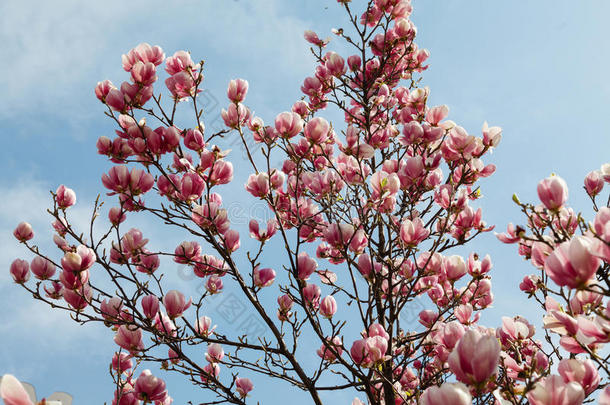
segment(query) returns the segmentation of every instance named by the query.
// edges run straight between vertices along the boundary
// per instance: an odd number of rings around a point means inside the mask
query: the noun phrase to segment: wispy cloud
[[[25,133],[83,137],[85,131],[80,131],[98,111],[93,94],[93,87],[97,81],[115,75],[118,82],[125,77],[120,68],[120,55],[139,42],[147,41],[170,47],[183,48],[193,51],[197,58],[217,58],[212,64],[218,72],[226,72],[226,66],[231,65],[243,75],[263,75],[265,79],[276,76],[300,74],[308,57],[303,51],[302,42],[295,46],[306,26],[299,18],[281,15],[277,1],[239,2],[221,2],[186,0],[153,4],[142,0],[131,1],[83,2],[75,0],[60,0],[51,2],[41,1],[28,2],[8,1],[0,3],[0,40],[3,44],[3,63],[0,67],[0,86],[4,90],[0,101],[0,122],[22,122],[16,129]],[[62,128],[66,131],[48,131],[49,127]]]
[[[0,296],[2,296],[2,310],[0,314],[0,333],[3,343],[0,347],[0,357],[2,361],[2,373],[7,372],[13,373],[40,386],[50,374],[70,364],[78,364],[80,353],[89,353],[90,362],[105,364],[112,349],[111,332],[100,325],[94,326],[82,327],[71,319],[67,313],[52,309],[47,305],[32,298],[29,293],[13,282],[8,270],[11,262],[16,258],[32,259],[32,255],[12,237],[12,231],[18,222],[25,220],[31,223],[36,233],[35,242],[43,252],[58,252],[51,239],[51,218],[45,211],[51,204],[49,185],[35,179],[25,177],[10,185],[0,185],[0,229]],[[80,207],[75,207],[71,215],[78,227],[86,223],[88,208],[86,203]],[[90,349],[94,346],[99,349],[94,353]],[[57,387],[46,387],[43,391]]]

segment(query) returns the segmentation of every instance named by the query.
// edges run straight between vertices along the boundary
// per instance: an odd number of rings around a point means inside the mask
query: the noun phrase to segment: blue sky
[[[221,104],[211,108],[210,119],[224,106],[227,80],[241,76],[251,83],[247,104],[268,123],[300,97],[301,80],[312,72],[314,64],[302,35],[307,28],[329,37],[330,28],[346,25],[335,0],[242,0],[218,2],[209,0],[80,2],[76,0],[30,1],[7,0],[0,3],[0,40],[4,50],[0,73],[0,173],[0,269],[1,334],[0,373],[9,372],[34,384],[42,395],[61,389],[74,395],[76,403],[100,403],[112,399],[107,367],[113,348],[110,333],[101,328],[77,326],[64,315],[37,304],[11,282],[7,267],[14,258],[27,255],[9,234],[21,219],[33,223],[40,246],[45,247],[51,234],[44,210],[49,204],[48,191],[63,183],[76,190],[80,202],[73,212],[76,222],[84,224],[95,195],[102,190],[99,178],[111,165],[96,153],[95,142],[100,135],[111,135],[112,128],[93,92],[96,82],[108,78],[119,84],[125,77],[119,57],[140,42],[159,44],[168,55],[179,49],[189,50],[196,59],[206,59],[205,88]],[[423,83],[431,88],[431,104],[448,104],[451,118],[477,136],[484,121],[503,128],[503,141],[488,161],[498,165],[496,174],[482,183],[484,197],[481,201],[485,219],[502,230],[508,222],[522,222],[510,196],[515,192],[525,201],[534,201],[537,181],[555,171],[571,185],[570,203],[591,216],[581,189],[584,175],[610,159],[610,138],[606,123],[610,94],[607,71],[610,60],[608,15],[610,4],[605,0],[578,2],[541,0],[533,2],[454,0],[414,0],[413,19],[419,30],[417,43],[431,52],[429,70],[424,73]],[[497,327],[501,316],[532,311],[518,290],[518,281],[532,270],[510,247],[502,245],[488,234],[472,247],[480,253],[491,253],[494,264],[495,308],[485,312],[481,323]],[[167,380],[177,404],[204,398],[178,379]],[[257,385],[253,399],[274,404],[277,392],[292,393],[288,388]],[[142,223],[151,238],[165,236],[161,229]],[[238,169],[236,187],[240,189],[247,172]],[[243,156],[237,150],[231,158],[237,168]],[[306,397],[297,395],[296,403],[306,403]]]

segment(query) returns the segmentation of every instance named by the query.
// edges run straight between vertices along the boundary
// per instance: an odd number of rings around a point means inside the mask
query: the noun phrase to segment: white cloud
[[[77,334],[83,337],[79,327],[66,314],[56,310],[51,310],[48,306],[33,300],[31,296],[20,287],[14,284],[8,270],[12,261],[17,258],[30,260],[33,256],[26,248],[13,238],[12,232],[17,223],[27,220],[33,227],[36,236],[32,241],[40,248],[41,252],[49,254],[59,252],[52,241],[51,217],[45,210],[52,205],[48,185],[32,179],[24,179],[17,182],[15,186],[0,186],[0,193],[3,197],[0,201],[0,265],[0,293],[3,298],[3,320],[0,324],[0,334],[5,335],[10,331],[21,330],[48,330],[51,336],[57,336],[50,339],[31,336],[41,343],[55,344],[62,342],[69,345],[71,340],[65,338]],[[81,229],[87,222],[88,211],[87,203],[74,208],[70,213],[70,217],[75,225]]]
[[[15,122],[21,118],[26,118],[18,128],[25,133],[48,133],[60,135],[58,131],[45,131],[45,121],[58,121],[57,127],[69,127],[62,135],[85,137],[84,131],[76,131],[98,113],[93,93],[93,87],[97,81],[116,75],[117,82],[126,77],[121,71],[120,55],[139,42],[148,41],[163,44],[180,44],[190,50],[213,51],[228,59],[235,55],[249,61],[237,67],[244,72],[262,72],[272,76],[280,72],[292,74],[309,59],[303,43],[295,43],[306,27],[298,18],[279,15],[277,1],[241,2],[220,2],[187,0],[153,3],[141,0],[131,1],[83,2],[76,0],[69,0],[20,2],[11,0],[0,3],[0,40],[3,44],[3,63],[0,67],[0,87],[4,90],[0,102],[0,119]],[[215,68],[222,73],[223,67],[217,62]],[[204,53],[196,58],[207,58]],[[33,112],[38,119],[31,119]]]
[[[68,364],[78,364],[80,353],[88,353],[87,364],[106,365],[113,350],[112,333],[101,325],[79,325],[64,311],[50,308],[47,304],[34,300],[28,292],[14,283],[9,274],[10,263],[16,258],[31,259],[33,255],[13,238],[12,232],[16,224],[23,220],[30,222],[35,230],[35,242],[43,252],[59,253],[51,240],[51,218],[46,212],[46,208],[51,206],[51,198],[48,191],[49,185],[31,178],[21,178],[13,186],[0,185],[0,230],[0,294],[2,305],[0,317],[0,335],[3,343],[0,347],[0,357],[2,361],[2,369],[0,373],[11,372],[26,380],[40,385]],[[86,202],[74,208],[70,213],[76,225],[80,227],[87,223],[88,210],[89,206]],[[34,285],[35,280],[29,280],[30,287]],[[68,386],[64,383],[61,387]]]

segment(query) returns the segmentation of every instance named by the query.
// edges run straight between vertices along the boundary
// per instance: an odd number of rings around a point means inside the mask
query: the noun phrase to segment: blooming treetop
[[[499,240],[519,245],[519,252],[539,270],[522,281],[521,290],[544,306],[544,331],[537,331],[523,316],[505,317],[496,329],[478,324],[481,311],[493,304],[490,256],[474,251],[472,240],[491,229],[477,205],[481,179],[492,176],[496,166],[484,162],[501,140],[501,129],[484,124],[479,137],[448,119],[449,107],[428,105],[429,88],[420,86],[417,75],[426,69],[427,51],[416,46],[410,0],[370,0],[358,14],[346,0],[340,1],[351,27],[332,31],[352,49],[345,56],[328,49],[331,43],[308,30],[304,35],[318,64],[302,84],[303,97],[267,125],[244,104],[250,87],[245,79],[229,81],[226,107],[221,113],[226,129],[216,132],[206,131],[199,95],[204,84],[203,63],[182,50],[168,57],[160,47],[141,43],[122,57],[128,79],[118,87],[106,79],[95,87],[95,95],[107,108],[106,114],[116,125],[116,135],[97,140],[97,150],[114,164],[100,180],[114,206],[107,211],[109,224],[97,239],[72,225],[68,211],[76,202],[76,192],[62,185],[55,191],[52,214],[56,252],[41,252],[32,242],[35,230],[23,221],[13,235],[36,255],[31,262],[17,258],[9,269],[14,280],[37,299],[71,313],[80,323],[101,322],[113,331],[118,352],[112,357],[113,404],[171,404],[166,381],[143,366],[155,362],[168,372],[179,373],[206,392],[205,403],[244,403],[257,399],[253,379],[278,379],[308,393],[313,404],[321,404],[334,393],[348,391],[357,397],[352,404],[520,404],[578,404],[599,394],[601,403],[610,404],[608,388],[600,394],[608,377],[607,358],[599,354],[610,338],[609,286],[610,238],[610,207],[598,205],[605,182],[610,182],[610,164],[584,179],[596,213],[591,224],[567,206],[568,186],[558,175],[541,181],[537,189],[542,205],[524,204],[515,198],[528,220],[526,227],[509,225]],[[250,172],[243,193],[265,203],[272,217],[265,224],[253,219],[245,231],[233,222],[221,196],[235,180],[231,155],[220,146],[225,138],[239,138],[246,150]],[[271,337],[230,336],[209,317],[208,298],[231,286],[255,312]],[[139,228],[124,229],[127,218],[144,214],[163,225],[184,232],[184,242],[157,251]],[[166,286],[164,257],[189,267],[204,283],[206,291],[193,298]],[[420,329],[409,327],[400,316],[418,300],[426,299],[431,308],[419,312]],[[189,121],[179,121],[176,111],[189,102],[195,115]],[[265,252],[275,240],[282,247],[281,258],[271,262]],[[332,107],[342,112],[342,122],[331,122],[325,117]],[[91,221],[92,230],[102,209],[98,200]],[[470,246],[467,258],[456,252]],[[304,342],[314,338],[317,350]]]

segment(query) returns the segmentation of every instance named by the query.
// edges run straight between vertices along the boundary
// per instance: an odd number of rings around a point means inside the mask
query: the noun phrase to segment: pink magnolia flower
[[[132,65],[131,72],[130,71],[133,82],[144,87],[152,85],[158,78],[156,74],[156,68],[154,64],[150,62],[145,62],[139,61]]]
[[[204,76],[197,73],[183,71],[175,74],[165,80],[165,85],[172,94],[174,99],[179,101],[185,98],[191,97],[202,90],[197,90],[197,82],[201,82]]]
[[[216,363],[209,363],[203,368],[204,372],[200,377],[203,383],[207,382],[210,378],[215,379],[217,379],[220,373],[220,366]]]
[[[187,303],[185,296],[180,291],[174,290],[169,290],[163,298],[163,303],[166,309],[168,316],[173,319],[180,317],[190,306],[192,302],[191,298]]]
[[[497,334],[502,338],[513,340],[521,340],[529,338],[533,336],[535,332],[534,326],[530,325],[524,318],[518,317],[512,318],[506,317],[502,317],[502,328],[497,330]]]
[[[438,125],[440,121],[441,121],[447,117],[449,113],[449,108],[445,104],[440,106],[436,106],[429,109],[426,114],[426,119],[430,124],[434,125]]]
[[[367,358],[366,339],[355,340],[350,350],[350,354],[353,360],[356,364],[363,365],[367,363]]]
[[[584,399],[584,392],[582,387],[576,382],[564,382],[560,376],[555,375],[551,375],[536,383],[533,390],[529,391],[526,395],[528,400],[531,405],[578,405],[582,403]]]
[[[178,263],[185,264],[189,263],[193,261],[197,261],[198,257],[200,256],[202,251],[201,247],[198,242],[193,241],[189,242],[184,240],[175,250],[174,255],[174,261]]]
[[[200,206],[195,204],[192,213],[192,218],[195,223],[205,228],[215,228],[221,235],[228,231],[230,225],[226,209],[221,208],[219,204],[213,201],[205,202]]]
[[[248,89],[249,84],[247,80],[241,79],[234,79],[229,82],[227,93],[228,98],[235,103],[243,102],[246,96]]]
[[[158,332],[171,336],[175,337],[177,334],[177,329],[174,323],[170,317],[163,313],[160,313],[155,319],[154,325]]]
[[[342,343],[341,339],[336,335],[332,340],[326,337],[326,344],[323,342],[321,346],[316,352],[320,358],[331,363],[337,359],[337,355],[341,356],[343,350]],[[326,346],[329,345],[337,353],[335,354],[330,348]]]
[[[595,318],[591,319],[581,315],[577,316],[579,330],[583,334],[577,337],[579,340],[587,344],[594,343],[605,343],[610,341],[610,321],[600,316],[596,316]],[[608,309],[605,312],[606,316],[610,311]]]
[[[254,285],[261,288],[263,287],[267,287],[273,284],[274,280],[275,280],[276,274],[274,270],[270,268],[259,269],[259,267],[256,267],[253,272],[253,277]]]
[[[539,269],[543,269],[547,258],[553,251],[553,247],[547,243],[537,241],[532,244],[531,249],[531,253],[530,253],[532,264]]]
[[[501,234],[495,233],[496,237],[503,243],[515,243],[521,241],[521,236],[520,236],[523,231],[523,229],[519,227],[515,227],[512,223],[508,223],[507,232]]]
[[[428,237],[430,233],[428,229],[425,228],[423,223],[420,218],[416,218],[412,220],[407,219],[402,222],[400,229],[400,236],[401,240],[405,245],[410,246],[416,246]]]
[[[602,261],[594,254],[594,244],[591,238],[584,236],[575,236],[572,240],[561,243],[547,258],[544,265],[544,270],[555,283],[560,286],[567,286],[571,288],[579,288],[587,285],[594,276]]]
[[[471,329],[465,333],[449,356],[448,361],[450,369],[456,376],[458,380],[467,384],[479,384],[483,383],[491,376],[496,373],[500,356],[500,345],[494,336],[484,335],[476,329]]]
[[[569,307],[571,311],[574,315],[583,314],[590,309],[596,309],[601,305],[602,301],[602,294],[594,291],[587,291],[581,290],[576,292],[569,302]]]
[[[179,364],[180,362],[180,356],[177,352],[170,348],[169,350],[168,348],[168,360],[173,364]],[[171,404],[173,401],[168,402]]]
[[[280,310],[288,312],[292,307],[294,303],[292,299],[289,295],[285,294],[279,297],[278,297],[277,301],[280,308]]]
[[[304,132],[305,136],[311,143],[318,145],[324,143],[328,139],[330,128],[330,124],[323,118],[319,117],[315,117],[308,122],[305,126]]]
[[[195,332],[202,336],[207,337],[211,335],[216,328],[216,325],[212,326],[212,319],[206,316],[201,316],[195,323],[194,328]]]
[[[144,248],[139,256],[134,257],[133,263],[137,265],[136,268],[139,271],[143,273],[150,274],[154,273],[154,271],[158,269],[160,265],[160,260],[158,255],[151,253]]]
[[[63,294],[63,287],[61,283],[54,281],[49,284],[51,285],[46,285],[43,287],[45,291],[47,297],[58,300],[62,298]]]
[[[424,159],[420,156],[414,156],[400,162],[398,173],[401,183],[401,188],[405,189],[418,184],[424,177],[426,173],[426,169]]]
[[[589,195],[594,197],[599,194],[602,190],[604,186],[604,180],[600,172],[596,170],[591,172],[585,177],[584,182],[584,186],[586,191]]]
[[[606,386],[600,395],[598,399],[598,405],[610,405],[610,386]]]
[[[32,261],[30,266],[31,270],[35,277],[41,280],[46,280],[54,276],[56,270],[54,264],[49,260],[42,257],[36,256]]]
[[[564,359],[559,363],[558,372],[566,384],[573,381],[581,385],[584,390],[586,395],[588,395],[598,387],[600,380],[600,376],[597,370],[597,367],[590,358],[583,361],[578,359]]]
[[[236,389],[240,396],[243,398],[247,397],[249,392],[252,391],[254,386],[251,380],[247,378],[237,378],[235,381]]]
[[[465,261],[461,256],[457,255],[451,255],[453,256],[444,257],[442,263],[442,268],[448,280],[453,281],[460,279],[461,277],[465,275],[467,270]]]
[[[373,198],[376,199],[382,200],[390,197],[395,196],[400,189],[400,181],[398,176],[394,173],[388,173],[384,171],[378,171],[372,174],[370,179],[373,192]]]
[[[286,321],[291,314],[290,311],[294,303],[292,299],[289,295],[285,294],[277,298],[279,309],[277,315],[279,320],[283,322]]]
[[[335,52],[328,52],[324,58],[325,62],[325,66],[328,70],[331,75],[338,77],[342,75],[347,71],[347,67],[345,65],[345,61],[340,55]]]
[[[480,316],[480,312],[476,314],[471,322],[470,318],[473,312],[473,308],[471,304],[462,304],[455,308],[454,313],[458,321],[464,325],[468,325],[477,322]]]
[[[353,235],[350,242],[349,247],[350,251],[354,253],[359,254],[363,253],[368,243],[368,239],[363,229],[358,229]]]
[[[127,82],[123,82],[120,87],[120,91],[124,97],[125,105],[121,112],[126,112],[129,108],[134,107],[140,107],[144,105],[152,97],[153,93],[153,85],[143,86],[138,85],[140,84],[134,84]],[[135,145],[136,144],[133,139],[131,145]],[[107,102],[110,98],[110,94],[107,98]]]
[[[437,352],[438,351],[437,355],[441,361],[446,361],[451,351],[459,341],[465,333],[465,329],[463,325],[457,321],[452,321],[442,325],[439,329],[439,334],[434,338],[438,340],[443,344],[437,348]]]
[[[275,169],[272,169],[270,179],[271,187],[276,190],[281,190],[283,184],[285,179],[285,176],[283,172]]]
[[[337,309],[337,305],[336,301],[333,296],[328,295],[330,296],[327,296],[321,301],[319,310],[320,310],[321,315],[325,317],[330,319],[336,313]]]
[[[276,232],[278,228],[277,220],[273,219],[268,221],[266,229],[260,229],[258,222],[254,219],[250,219],[249,226],[250,236],[258,241],[263,242],[272,237]]]
[[[109,210],[108,217],[110,221],[114,226],[118,226],[120,223],[124,222],[126,218],[125,211],[120,207],[113,207]]]
[[[308,280],[311,275],[316,271],[318,265],[315,259],[311,258],[306,252],[302,252],[298,254],[297,261],[297,275],[300,280]]]
[[[322,40],[318,37],[316,33],[310,30],[306,30],[304,33],[304,37],[306,41],[312,44],[320,47],[324,47],[329,41],[328,39]]]
[[[387,360],[391,357],[386,355],[388,345],[388,341],[383,337],[378,335],[376,336],[367,338],[365,342],[365,351],[367,355],[367,359],[373,364],[379,363]]]
[[[105,103],[105,99],[111,89],[116,88],[110,80],[103,80],[105,81],[98,82],[95,88],[95,94],[98,99],[103,103]]]
[[[528,275],[524,277],[522,281],[519,285],[520,290],[531,294],[538,290],[539,284],[541,281],[539,276],[535,275]]]
[[[115,390],[115,393],[112,405],[140,405],[140,402],[137,397],[135,392],[132,390],[132,386],[128,383],[123,389],[119,390]]]
[[[454,126],[449,132],[448,136],[442,146],[443,157],[449,161],[458,161],[464,159],[471,159],[477,147],[477,138],[471,135],[469,135],[465,129],[459,126]],[[421,99],[427,98],[426,91],[419,91],[423,89],[415,89],[410,95],[410,99],[412,95],[416,104]]]
[[[240,242],[239,235],[238,231],[234,230],[228,230],[224,235],[224,244],[228,251],[233,252],[237,250],[240,246]]]
[[[419,314],[419,321],[423,326],[428,328],[429,327],[435,323],[439,318],[439,314],[435,311],[431,310],[422,310]]]
[[[159,299],[154,295],[148,295],[143,297],[141,301],[141,305],[143,310],[144,315],[151,320],[155,319],[159,313]]]
[[[270,187],[269,178],[268,174],[264,172],[261,172],[257,174],[251,174],[248,179],[247,183],[245,185],[246,190],[255,197],[265,197],[269,193]]]
[[[443,404],[460,405],[471,405],[472,401],[472,397],[466,385],[459,383],[443,383],[440,387],[432,386],[426,389],[420,398],[419,405],[439,405]]]
[[[188,202],[193,201],[199,199],[202,195],[205,187],[205,183],[202,177],[198,173],[190,172],[185,174],[180,181],[179,187],[180,191],[180,195],[181,199]]]
[[[119,112],[125,112],[126,108],[126,102],[124,94],[119,90],[115,88],[110,88],[105,96],[104,100],[107,105],[113,110]]]
[[[130,171],[129,180],[129,191],[132,196],[136,196],[148,192],[153,186],[155,182],[153,175],[143,170],[134,168]]]
[[[496,147],[500,143],[502,136],[502,129],[499,127],[489,127],[487,122],[484,122],[482,130],[483,138],[483,145],[491,147]]]
[[[309,284],[304,287],[302,291],[304,300],[306,305],[316,310],[319,306],[321,290],[316,284]]]
[[[114,297],[108,299],[104,299],[100,304],[100,309],[101,313],[105,320],[110,321],[108,322],[116,321],[120,315],[123,303],[120,297]]]
[[[232,163],[222,160],[217,160],[212,167],[210,171],[209,180],[211,185],[222,184],[226,184],[232,181],[233,177],[233,168]]]
[[[578,331],[578,321],[568,314],[557,309],[548,309],[549,307],[547,305],[547,315],[543,317],[543,327],[561,335],[569,335],[574,336]]]
[[[216,343],[214,343],[209,345],[206,354],[206,360],[211,363],[217,363],[219,362],[223,359],[224,355],[224,350],[223,350],[221,345]]]
[[[165,55],[162,49],[158,46],[152,46],[147,43],[141,43],[126,54],[122,55],[122,63],[125,71],[131,71],[134,64],[138,62],[152,63],[153,65],[157,66],[161,64],[165,58]]]
[[[117,352],[113,355],[112,362],[112,368],[120,373],[125,372],[133,367],[133,363],[131,359],[131,355],[127,353],[123,352]]]
[[[206,146],[204,137],[202,133],[197,129],[189,129],[186,133],[184,139],[184,145],[188,148],[195,151],[201,153]]]
[[[114,340],[116,344],[130,352],[137,352],[143,349],[144,347],[142,340],[142,330],[136,327],[125,325],[121,325],[117,331]]]
[[[221,278],[215,275],[211,275],[207,280],[205,285],[208,292],[212,293],[210,294],[215,294],[220,292],[223,288],[223,282]]]
[[[30,399],[27,393],[20,382],[14,376],[9,374],[5,374],[2,378],[0,386],[0,396],[6,405],[35,405]]]
[[[359,256],[358,260],[357,269],[362,275],[365,279],[370,279],[373,274],[379,272],[381,269],[381,264],[371,259],[369,255],[365,253]]]
[[[230,128],[236,129],[240,127],[245,125],[251,117],[251,113],[249,109],[240,103],[238,104],[230,104],[227,109],[228,110],[222,109],[221,112],[221,116],[226,126]]]
[[[606,182],[610,183],[610,163],[606,163],[602,165],[600,169],[600,172],[602,176]]]
[[[76,196],[75,192],[71,189],[64,186],[65,185],[60,185],[56,191],[56,201],[60,209],[64,209],[69,207],[75,204],[76,200]]]
[[[81,284],[83,285],[78,286],[73,289],[64,288],[63,293],[63,297],[66,302],[73,308],[78,311],[83,309],[87,307],[91,299],[92,295],[92,290],[88,283]]]
[[[199,277],[205,277],[211,275],[215,275],[221,277],[225,275],[229,267],[229,265],[223,260],[211,255],[205,254],[199,257],[197,262],[195,262],[194,271],[195,275]]]
[[[568,199],[568,188],[566,183],[560,176],[553,175],[540,181],[537,187],[538,196],[543,204],[550,210],[559,210]]]
[[[307,102],[303,100],[297,100],[293,105],[291,109],[291,111],[297,114],[302,118],[306,117],[308,115],[309,111],[309,106]]]
[[[123,165],[119,165],[111,168],[108,173],[102,176],[102,182],[105,187],[113,191],[113,193],[127,193],[136,196],[140,194],[145,193],[151,189],[154,184],[154,179],[151,174],[139,169],[133,168],[130,172],[127,167]]]
[[[343,248],[351,240],[353,235],[355,231],[353,225],[347,224],[329,224],[324,231],[324,240],[334,248]]]
[[[492,266],[491,258],[488,254],[484,257],[482,261],[477,260],[475,253],[470,253],[468,261],[468,273],[473,276],[479,276],[487,273],[491,270]]]
[[[146,402],[159,401],[164,401],[168,394],[166,390],[166,383],[160,378],[153,376],[150,370],[145,369],[135,381],[134,390],[138,398]]]
[[[25,242],[32,239],[34,237],[34,233],[30,224],[26,222],[22,222],[18,224],[13,233],[16,239],[20,241],[21,242]]]
[[[352,55],[348,57],[347,61],[348,67],[349,65],[350,70],[355,72],[359,70],[361,66],[362,62],[360,56],[356,55]]]
[[[93,250],[89,248],[84,245],[79,245],[76,250],[76,252],[67,252],[64,256],[61,261],[62,268],[66,271],[71,272],[81,272],[87,270],[92,267],[95,262],[97,258]]]
[[[173,56],[169,57],[165,60],[166,66],[165,70],[168,74],[173,75],[177,74],[181,72],[190,72],[195,70],[199,68],[199,66],[195,65],[191,58],[190,53],[183,50],[175,52]]]
[[[15,259],[12,263],[10,267],[10,273],[15,283],[19,284],[23,284],[29,280],[30,276],[29,267],[29,263],[25,260],[19,259]]]
[[[386,340],[388,340],[391,338],[383,326],[378,323],[375,323],[369,326],[367,336],[370,337],[380,336]]]
[[[601,207],[595,217],[593,225],[593,229],[596,235],[606,242],[610,243],[610,207]]]

